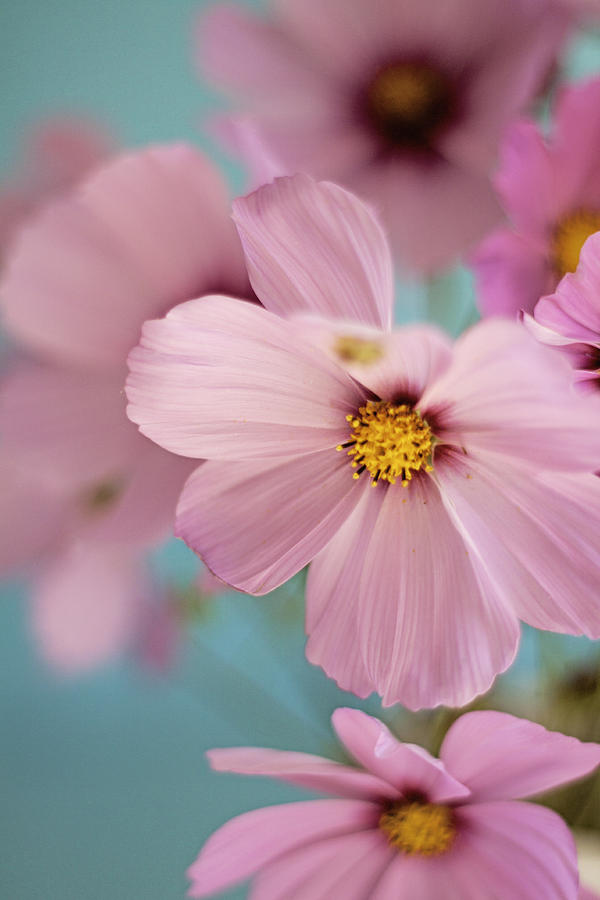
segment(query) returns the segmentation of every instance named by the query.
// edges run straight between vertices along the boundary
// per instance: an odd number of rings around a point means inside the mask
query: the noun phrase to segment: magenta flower
[[[172,452],[208,460],[188,479],[178,506],[176,530],[221,580],[256,595],[271,591],[313,560],[307,583],[307,655],[345,688],[363,696],[376,689],[388,704],[400,701],[410,707],[465,704],[513,660],[519,636],[518,618],[541,628],[600,637],[600,612],[595,595],[600,549],[593,521],[600,513],[600,481],[590,474],[600,460],[600,433],[584,399],[573,396],[569,363],[536,342],[518,322],[491,321],[478,325],[452,347],[437,331],[425,327],[386,332],[372,326],[388,306],[389,258],[383,237],[353,215],[353,207],[325,206],[328,193],[341,190],[300,177],[282,179],[235,205],[254,290],[265,306],[285,303],[347,317],[347,322],[295,316],[285,320],[265,309],[214,296],[179,305],[162,320],[145,323],[141,345],[130,354],[129,413],[142,432]],[[355,322],[361,309],[370,326]]]
[[[10,333],[35,360],[25,358],[5,376],[0,392],[0,425],[3,436],[2,513],[4,546],[0,564],[4,570],[35,562],[32,619],[44,653],[55,664],[69,670],[94,665],[130,642],[144,614],[140,601],[151,593],[144,561],[145,552],[171,533],[177,497],[194,464],[167,453],[142,437],[126,417],[123,388],[128,350],[136,343],[145,317],[162,314],[182,300],[219,288],[243,297],[252,296],[238,238],[230,219],[227,191],[216,169],[196,151],[180,144],[124,155],[97,171],[76,190],[53,203],[23,230],[10,256],[1,290],[4,321]]]
[[[587,82],[563,89],[557,101],[551,138],[546,140],[538,125],[528,119],[518,123],[511,129],[504,145],[501,166],[496,181],[498,191],[512,224],[495,232],[483,241],[472,259],[477,280],[477,298],[484,315],[516,315],[521,309],[531,313],[540,297],[553,291],[562,277],[576,269],[581,249],[587,237],[600,229],[600,162],[596,150],[600,136],[600,77]]]
[[[587,239],[583,247],[575,273],[566,275],[559,283],[554,294],[540,299],[535,307],[533,317],[526,315],[525,322],[531,332],[542,342],[559,349],[568,357],[575,369],[575,378],[580,389],[588,393],[597,393],[599,387],[600,369],[600,233],[596,233]]]
[[[216,771],[271,777],[335,797],[257,809],[233,819],[211,836],[188,873],[192,883],[189,895],[197,899],[254,876],[251,900],[363,900],[531,900],[575,900],[578,895],[577,857],[573,839],[563,820],[551,810],[521,800],[586,775],[600,764],[600,746],[551,732],[532,722],[499,712],[471,712],[458,719],[447,733],[437,760],[419,746],[399,742],[380,721],[352,708],[336,709],[332,719],[337,735],[360,769],[308,754],[246,747],[208,751],[209,762]]]
[[[407,265],[420,270],[433,270],[454,260],[499,221],[499,208],[488,176],[495,162],[499,140],[510,120],[524,108],[540,88],[564,37],[566,16],[550,3],[521,0],[452,0],[441,5],[435,0],[385,0],[375,5],[369,0],[275,0],[272,18],[266,20],[234,6],[218,5],[201,22],[199,60],[213,81],[241,99],[239,115],[220,121],[221,131],[242,133],[240,149],[262,177],[265,156],[279,165],[276,174],[304,172],[341,183],[373,202],[381,213],[395,249]],[[251,123],[254,139],[248,142],[244,120]]]

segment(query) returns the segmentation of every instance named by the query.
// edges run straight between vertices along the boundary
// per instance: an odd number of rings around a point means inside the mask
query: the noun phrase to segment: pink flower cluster
[[[206,595],[227,588],[264,595],[309,566],[306,588],[306,656],[348,692],[408,707],[463,706],[490,688],[516,657],[522,622],[540,629],[599,640],[600,494],[600,77],[560,90],[547,133],[531,111],[552,83],[566,39],[576,25],[600,12],[596,0],[274,0],[272,14],[262,18],[225,4],[202,15],[200,64],[240,105],[212,126],[262,184],[230,206],[225,185],[212,163],[187,144],[169,144],[113,155],[88,133],[45,132],[28,176],[0,196],[3,322],[11,342],[0,378],[0,506],[4,522],[0,572],[26,571],[31,580],[32,624],[44,657],[62,670],[81,670],[141,643],[141,657],[164,663],[181,627],[166,587],[149,578],[148,555],[174,530],[208,567],[197,583]],[[270,776],[337,797],[245,813],[217,831],[190,870],[192,897],[203,897],[254,875],[254,900],[348,898],[454,900],[575,900],[580,886],[573,838],[557,814],[520,800],[584,775],[600,765],[600,749],[502,713],[472,712],[454,722],[436,760],[420,747],[399,743],[381,723],[357,710],[338,709],[333,726],[360,769],[305,754],[243,748],[210,752],[216,770]],[[477,302],[485,317],[453,342],[430,323],[394,328],[394,262],[424,277],[465,256],[475,270]]]

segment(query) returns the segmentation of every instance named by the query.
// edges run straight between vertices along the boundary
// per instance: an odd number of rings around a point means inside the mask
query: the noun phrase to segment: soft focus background
[[[0,720],[0,793],[3,810],[0,844],[0,897],[4,900],[179,900],[186,890],[185,870],[207,835],[227,818],[253,806],[299,797],[301,793],[263,780],[210,775],[202,754],[207,747],[231,744],[256,744],[331,754],[337,753],[327,721],[332,708],[347,703],[379,712],[377,701],[364,704],[342,693],[303,657],[301,577],[269,597],[257,600],[233,594],[206,604],[198,615],[173,669],[163,674],[148,671],[131,660],[77,680],[60,679],[37,660],[27,632],[23,591],[17,583],[3,586],[0,607]],[[198,143],[224,167],[234,192],[243,189],[243,171],[220,154],[201,130],[202,119],[218,106],[219,98],[196,78],[192,61],[192,23],[204,4],[191,0],[23,0],[3,4],[0,14],[0,56],[3,61],[3,100],[0,110],[0,171],[6,174],[16,164],[27,128],[41,116],[80,114],[102,124],[120,147],[184,138]],[[526,632],[519,662],[500,682],[494,701],[513,712],[546,721],[551,709],[553,726],[577,729],[579,721],[599,720],[597,651],[588,642]],[[405,285],[399,291],[399,317],[414,318],[427,313],[457,333],[473,315],[468,274],[456,271],[431,286]],[[401,732],[413,738],[440,733],[450,719],[446,712],[407,717],[391,709],[385,715]],[[600,37],[589,31],[572,51],[568,65],[571,76],[600,70]],[[156,562],[163,576],[183,580],[194,567],[184,546],[173,541]],[[582,813],[589,825],[595,814],[582,798]]]

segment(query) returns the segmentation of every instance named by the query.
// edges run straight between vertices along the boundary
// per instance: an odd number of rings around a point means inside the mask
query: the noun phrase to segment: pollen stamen
[[[380,817],[378,825],[387,837],[388,843],[400,852],[410,855],[418,855],[428,857],[442,855],[450,849],[456,836],[456,826],[454,813],[450,807],[418,800],[395,804],[384,811]]]
[[[403,486],[407,486],[412,479],[414,473],[420,470],[432,471],[431,459],[435,440],[430,427],[417,411],[407,404],[394,404],[383,401],[369,401],[355,413],[345,416],[352,430],[349,440],[337,446],[338,451],[347,450],[347,454],[351,459],[351,467],[356,470],[352,476],[356,481],[366,469],[371,477],[373,488],[382,480],[394,484],[399,478]]]
[[[567,215],[559,221],[554,230],[551,242],[552,261],[557,274],[562,278],[565,274],[576,271],[581,250],[587,238],[592,234],[600,230],[600,210],[580,208]]]

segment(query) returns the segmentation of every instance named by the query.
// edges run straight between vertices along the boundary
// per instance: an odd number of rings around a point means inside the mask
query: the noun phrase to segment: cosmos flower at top
[[[201,20],[199,63],[214,81],[240,99],[238,113],[221,120],[220,127],[232,140],[245,123],[251,125],[256,139],[242,142],[241,152],[258,156],[258,169],[265,153],[282,174],[304,172],[341,183],[373,202],[381,213],[395,250],[410,268],[429,271],[452,261],[499,221],[500,210],[488,177],[496,158],[499,140],[508,123],[527,105],[542,86],[564,36],[566,16],[546,0],[402,0],[274,0],[272,16],[266,20],[234,6],[219,5]]]
[[[497,188],[511,222],[510,227],[503,227],[485,239],[475,253],[472,260],[476,273],[478,303],[483,314],[515,316],[521,309],[531,313],[540,297],[553,291],[562,277],[576,270],[582,245],[590,235],[600,230],[600,162],[598,152],[600,141],[600,77],[563,89],[557,100],[550,137],[546,139],[539,125],[529,120],[520,121],[510,130],[503,148],[501,166],[496,178]]]
[[[177,306],[164,319],[145,323],[140,345],[130,354],[129,415],[145,434],[172,452],[209,460],[189,477],[178,505],[176,529],[216,575],[233,586],[258,595],[272,590],[312,560],[307,587],[307,654],[343,687],[363,696],[376,689],[386,704],[402,701],[406,706],[462,705],[487,688],[515,657],[520,619],[541,628],[600,637],[600,609],[594,588],[600,557],[600,480],[589,474],[600,461],[600,432],[585,399],[574,394],[569,363],[535,341],[518,321],[490,320],[473,328],[452,347],[440,333],[428,327],[389,330],[390,259],[383,235],[360,202],[339,188],[300,176],[280,179],[234,205],[253,288],[267,309],[214,295]],[[282,319],[271,311],[287,304],[312,314]]]
[[[584,900],[595,895],[579,889],[575,843],[565,824],[555,812],[523,800],[590,773],[600,764],[600,746],[548,731],[534,723],[499,712],[474,711],[459,718],[447,732],[437,760],[419,746],[399,742],[380,721],[352,708],[335,710],[332,719],[337,734],[357,766],[346,765],[313,755],[249,747],[210,750],[207,757],[216,771],[275,778],[331,797],[256,809],[231,820],[211,836],[189,871],[191,898],[205,898],[252,877],[251,900],[509,900]]]
[[[145,317],[162,314],[182,300],[216,288],[244,297],[252,296],[237,235],[230,219],[227,190],[217,170],[203,156],[187,145],[170,145],[123,154],[94,171],[80,185],[56,199],[24,226],[8,257],[1,289],[3,321],[20,354],[8,368],[0,385],[0,428],[3,436],[0,464],[0,517],[4,526],[0,546],[0,572],[30,566],[33,575],[32,624],[46,659],[68,671],[96,665],[131,643],[142,624],[144,604],[155,592],[145,567],[145,552],[171,534],[176,500],[193,463],[166,453],[141,436],[126,418],[123,388],[128,350],[136,343]]]

